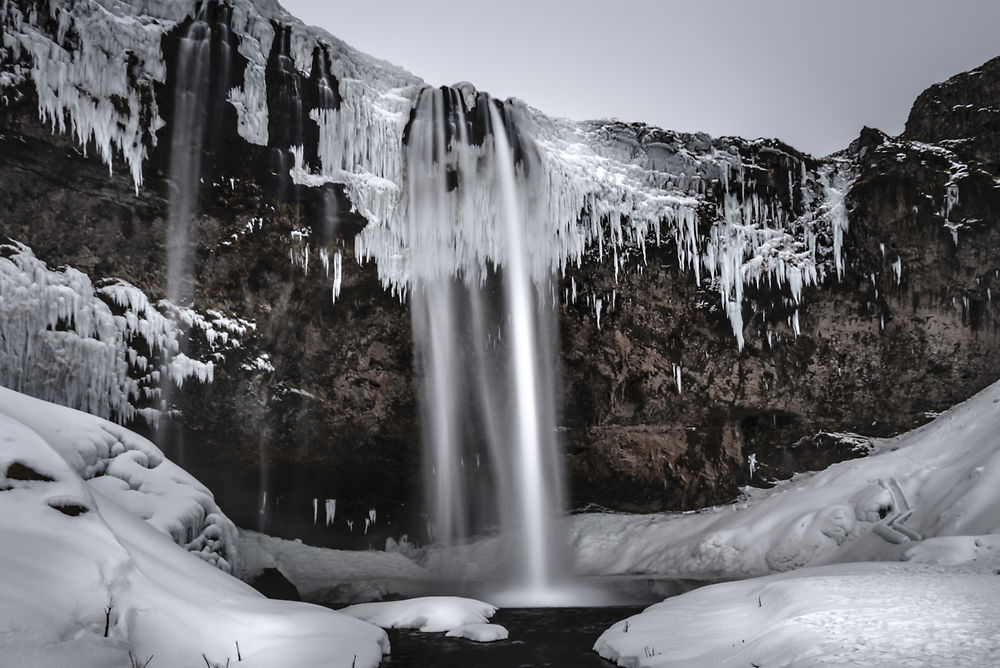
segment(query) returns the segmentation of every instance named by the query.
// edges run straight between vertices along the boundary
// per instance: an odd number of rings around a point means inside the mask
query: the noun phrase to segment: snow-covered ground
[[[193,478],[164,458],[155,446],[111,422],[0,388],[0,575],[0,663],[4,668],[119,667],[130,666],[129,651],[141,664],[151,657],[150,667],[237,663],[238,654],[247,668],[302,666],[376,666],[389,646],[384,632],[374,625],[312,605],[268,600],[224,571],[235,557],[234,527],[215,505],[210,493]]]

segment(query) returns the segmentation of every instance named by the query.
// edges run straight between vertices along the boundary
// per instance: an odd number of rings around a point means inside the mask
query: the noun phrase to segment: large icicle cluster
[[[142,164],[147,155],[147,146],[155,144],[155,132],[162,126],[150,88],[153,80],[162,81],[166,74],[160,50],[161,28],[144,17],[129,16],[121,11],[110,13],[122,5],[110,1],[108,8],[97,2],[50,2],[47,15],[40,14],[40,3],[31,3],[26,10],[13,0],[5,0],[2,7],[2,44],[6,51],[6,59],[12,62],[27,61],[30,65],[30,77],[37,92],[40,117],[59,132],[71,131],[84,149],[92,144],[110,168],[115,151],[128,163],[137,190],[142,181]],[[51,34],[54,23],[56,35]]]
[[[162,373],[168,373],[177,386],[189,378],[211,383],[214,364],[176,355],[182,334],[174,318],[167,317],[151,305],[141,290],[121,280],[96,288],[86,275],[68,266],[58,271],[49,268],[23,244],[0,245],[0,385],[52,402],[76,408],[101,417],[130,422],[138,413],[151,420],[159,413],[156,407]],[[217,316],[210,319],[185,310],[179,318],[210,341],[210,345],[239,345],[233,335],[246,330],[247,324]]]
[[[541,214],[532,235],[532,270],[535,277],[568,270],[587,256],[615,263],[615,276],[627,256],[644,258],[648,244],[674,243],[681,268],[700,284],[706,277],[718,293],[741,347],[744,287],[761,283],[781,289],[793,305],[801,299],[803,288],[825,280],[829,258],[839,277],[842,273],[841,241],[846,222],[842,199],[850,185],[850,171],[831,161],[818,170],[789,155],[788,192],[778,197],[766,169],[754,164],[759,152],[775,150],[761,143],[664,133],[654,140],[641,139],[633,128],[617,122],[577,123],[549,117],[514,100],[504,104],[505,114],[516,119],[516,132],[536,154],[537,166],[519,173],[522,199]],[[303,111],[318,132],[318,146],[277,146],[293,152],[292,180],[303,185],[343,184],[356,210],[370,223],[356,238],[356,256],[376,261],[384,286],[403,295],[412,284],[404,133],[424,84],[403,70],[360,53],[321,30],[305,26],[271,0],[231,0],[231,28],[246,64],[241,85],[228,93],[238,117],[238,131],[248,143],[269,144],[267,66],[279,28],[283,61],[305,78],[315,74],[329,90],[336,86],[337,103]],[[0,6],[3,40],[0,55],[0,88],[14,85],[28,74],[39,92],[39,114],[58,130],[72,130],[83,146],[92,141],[108,164],[117,151],[130,167],[137,188],[141,184],[143,160],[161,122],[151,85],[166,79],[161,43],[163,35],[197,10],[195,0],[90,0],[86,2],[50,1],[45,16],[26,2],[6,0]],[[503,263],[491,231],[497,227],[492,186],[464,183],[464,187],[481,190],[459,217],[456,247],[439,267],[453,275]],[[454,87],[470,110],[477,94],[468,84]],[[312,73],[315,61],[323,64],[323,72]]]

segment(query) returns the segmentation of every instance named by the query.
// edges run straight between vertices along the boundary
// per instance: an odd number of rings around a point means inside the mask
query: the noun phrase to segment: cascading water
[[[415,347],[422,373],[421,405],[427,486],[434,540],[453,545],[490,526],[498,526],[506,549],[503,577],[519,605],[550,603],[563,568],[558,523],[563,510],[562,475],[554,414],[554,376],[551,356],[553,303],[546,263],[533,256],[528,240],[535,209],[527,179],[532,153],[510,141],[506,123],[517,133],[514,111],[481,94],[470,112],[455,89],[425,90],[407,132],[407,185],[412,313]],[[515,148],[520,149],[520,161],[515,165]]]
[[[202,16],[190,24],[178,44],[170,152],[170,188],[166,244],[166,260],[167,268],[166,299],[177,307],[189,307],[193,300],[192,219],[194,214],[201,171],[201,157],[209,96],[211,61],[211,28]],[[161,402],[165,412],[170,410],[172,384],[171,373],[163,374],[161,385]],[[184,465],[183,440],[179,433],[171,436],[173,454],[180,465]],[[179,337],[180,347],[172,353],[178,356],[184,353],[186,335]],[[164,430],[158,440],[165,440],[166,434]],[[170,364],[178,362],[177,357]]]

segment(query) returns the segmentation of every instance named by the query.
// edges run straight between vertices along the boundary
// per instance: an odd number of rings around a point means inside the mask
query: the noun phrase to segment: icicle
[[[339,250],[335,252],[333,259],[334,275],[331,291],[332,303],[335,304],[340,295],[342,284],[342,257]]]
[[[757,463],[756,453],[752,453],[748,456],[747,461],[749,469],[749,477],[751,481],[756,471]]]
[[[336,499],[325,499],[325,524],[328,528],[333,523],[336,513]]]
[[[315,526],[318,522],[318,498],[313,498],[312,504],[313,506],[313,520]]]

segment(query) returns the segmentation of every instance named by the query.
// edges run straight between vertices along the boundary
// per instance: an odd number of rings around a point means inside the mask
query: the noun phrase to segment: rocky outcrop
[[[579,258],[566,251],[559,283],[560,436],[565,443],[573,503],[636,511],[695,509],[734,498],[739,488],[861,454],[838,438],[812,437],[821,432],[882,436],[908,429],[1000,377],[1000,341],[992,295],[997,292],[1000,131],[1000,60],[921,94],[901,138],[866,129],[847,150],[819,161],[779,142],[678,134],[638,124],[595,122],[576,126],[593,158],[579,174],[594,181],[562,194],[582,230]],[[310,50],[298,24],[247,20],[243,2],[230,14],[213,8],[213,53],[229,53],[230,83],[213,78],[213,141],[207,142],[197,221],[195,305],[255,323],[240,347],[217,359],[212,384],[187,383],[173,398],[184,417],[158,436],[169,452],[210,487],[236,523],[328,545],[380,545],[387,535],[423,536],[419,483],[421,463],[408,304],[395,293],[404,277],[391,263],[391,219],[377,217],[398,166],[350,143],[365,167],[339,177],[325,171],[322,135],[351,114],[359,119],[373,95],[383,104],[368,131],[402,153],[405,119],[384,120],[416,102],[420,83],[395,72],[358,93],[379,69],[329,40]],[[137,77],[136,100],[149,124],[140,189],[134,173],[108,172],[92,142],[85,157],[76,141],[37,120],[41,104],[25,55],[13,65],[0,110],[0,235],[25,243],[50,265],[70,264],[94,279],[125,278],[155,299],[164,293],[171,92],[170,65],[160,79]],[[558,151],[565,129],[532,110],[510,107],[542,134],[543,166],[554,183],[573,182]],[[736,279],[719,257],[739,235],[754,238],[736,257]],[[187,17],[163,36],[163,63],[169,63]],[[453,90],[453,104],[487,105],[465,88]],[[258,42],[223,30],[240,19]],[[325,525],[326,499],[337,500],[334,526]],[[252,87],[258,78],[268,94],[257,101]],[[832,221],[834,207],[843,205],[846,223]],[[197,340],[192,354],[213,354]],[[370,508],[379,518],[365,530]]]

